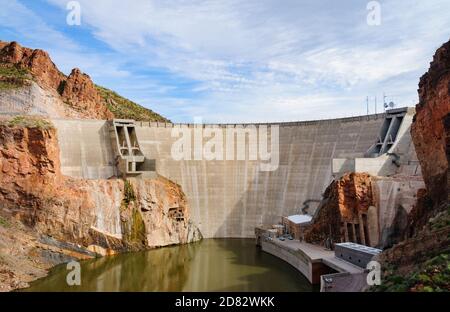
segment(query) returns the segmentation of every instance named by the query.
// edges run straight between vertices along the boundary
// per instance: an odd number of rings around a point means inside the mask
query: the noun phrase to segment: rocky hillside
[[[34,279],[29,274],[37,274],[51,266],[51,259],[60,259],[56,262],[63,262],[70,258],[80,258],[112,254],[117,252],[141,250],[149,248],[191,242],[200,239],[201,235],[190,220],[188,203],[180,186],[162,177],[154,179],[126,179],[92,180],[72,179],[61,174],[60,165],[59,146],[56,131],[50,122],[36,117],[16,117],[0,120],[0,233],[5,233],[0,238],[0,288],[7,290],[23,285],[17,281],[26,281]],[[19,271],[25,264],[32,267],[27,272]],[[14,259],[8,256],[13,250],[18,254]],[[22,240],[14,239],[14,233],[19,233]],[[17,259],[23,259],[23,266],[17,265]]]
[[[168,120],[152,111],[122,97],[112,91],[95,85],[87,74],[82,73],[79,69],[73,69],[69,76],[63,75],[52,61],[47,52],[37,49],[24,48],[15,42],[0,42],[0,112],[5,113],[38,114],[53,117],[86,118],[101,119],[124,118],[139,120],[168,122]]]

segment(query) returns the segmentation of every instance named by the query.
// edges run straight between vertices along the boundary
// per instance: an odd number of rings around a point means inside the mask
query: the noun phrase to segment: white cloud
[[[365,95],[378,96],[380,103],[383,91],[402,105],[412,105],[417,98],[416,90],[419,77],[426,69],[436,48],[449,39],[450,19],[450,1],[382,0],[382,24],[378,28],[366,25],[366,1],[353,0],[337,3],[333,1],[295,1],[255,0],[201,1],[97,0],[81,0],[83,26],[89,26],[93,35],[116,52],[103,55],[100,50],[94,57],[81,57],[78,61],[102,81],[106,81],[135,100],[139,100],[176,121],[189,121],[192,116],[202,115],[206,121],[232,121],[239,118],[248,121],[309,119],[365,113]],[[170,77],[152,77],[154,69],[168,72]],[[65,10],[66,0],[46,0]],[[65,52],[57,54],[58,61],[64,63],[71,55]],[[177,79],[181,82],[192,81],[188,89],[180,89]]]
[[[0,26],[3,28],[9,28],[14,30],[19,36],[20,34],[22,40],[26,40],[33,44],[40,44],[44,43],[48,46],[54,46],[58,44],[63,46],[67,49],[74,49],[78,47],[74,42],[57,31],[48,26],[45,21],[44,21],[31,10],[16,0],[0,0]]]
[[[0,0],[0,5],[2,9],[0,12],[0,25],[4,29],[10,29],[17,37],[17,41],[23,45],[33,48],[41,48],[47,50],[50,54],[52,59],[62,71],[68,74],[72,68],[79,67],[84,71],[95,77],[112,77],[123,78],[128,77],[130,73],[120,68],[121,64],[123,60],[116,55],[103,53],[101,54],[85,50],[84,47],[59,30],[49,25],[38,13],[33,11],[19,1],[13,0]]]

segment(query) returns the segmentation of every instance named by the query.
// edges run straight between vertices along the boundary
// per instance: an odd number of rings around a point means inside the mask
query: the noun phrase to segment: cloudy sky
[[[243,122],[309,120],[366,114],[366,96],[370,96],[370,113],[374,112],[374,96],[378,98],[378,111],[382,110],[383,92],[399,106],[413,106],[417,101],[417,86],[419,78],[427,69],[435,50],[450,38],[450,0],[380,0],[381,24],[375,27],[367,24],[367,0],[330,1],[252,0],[191,1],[183,0],[166,1],[140,0],[79,0],[81,11],[81,25],[69,26],[66,21],[68,0],[0,0],[0,40],[17,41],[23,45],[47,50],[60,69],[67,74],[75,66],[92,76],[94,81],[162,114],[175,122],[190,122],[195,117],[202,117],[204,122]]]

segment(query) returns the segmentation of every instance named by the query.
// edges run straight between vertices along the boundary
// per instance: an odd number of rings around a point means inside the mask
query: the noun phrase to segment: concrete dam
[[[399,109],[389,113],[329,120],[262,124],[256,124],[254,128],[277,126],[279,133],[279,160],[276,169],[264,172],[259,165],[265,161],[248,157],[250,149],[255,147],[248,144],[244,159],[224,160],[196,159],[195,155],[190,159],[173,159],[172,147],[179,137],[174,137],[173,132],[177,127],[201,131],[210,126],[219,133],[231,128],[242,128],[248,125],[179,125],[167,123],[136,122],[134,128],[139,147],[145,157],[153,161],[153,170],[181,185],[188,199],[192,220],[199,228],[205,238],[232,237],[254,237],[254,229],[256,225],[276,223],[283,216],[305,212],[314,213],[325,189],[336,176],[346,171],[366,171],[375,175],[397,174],[402,171],[417,173],[418,165],[409,132],[413,114],[409,110]],[[119,175],[117,164],[117,155],[111,135],[111,121],[52,119],[57,129],[60,143],[62,173],[75,178],[92,179],[105,179]],[[357,160],[363,158],[369,161],[365,167]],[[200,143],[205,144],[208,139],[202,138]],[[195,145],[195,137],[189,139]]]

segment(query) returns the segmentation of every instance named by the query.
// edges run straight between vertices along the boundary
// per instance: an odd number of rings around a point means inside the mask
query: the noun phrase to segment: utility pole
[[[367,96],[366,101],[367,117],[369,114],[369,96]]]
[[[374,101],[375,107],[375,114],[377,114],[377,96],[375,96],[375,103]]]

